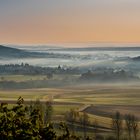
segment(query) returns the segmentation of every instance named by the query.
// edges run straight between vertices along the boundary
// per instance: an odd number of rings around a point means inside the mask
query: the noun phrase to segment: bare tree
[[[84,139],[88,138],[87,137],[87,126],[89,123],[89,118],[88,114],[84,112],[80,117],[80,123],[82,124],[84,133]]]
[[[137,140],[137,136],[139,131],[138,124],[138,120],[134,115],[130,116],[133,118],[131,118],[132,124],[133,133],[135,140]]]
[[[129,139],[130,140],[131,140],[132,126],[132,116],[130,114],[126,114],[128,115],[125,115],[125,119],[126,129],[128,133]]]
[[[116,112],[113,118],[112,119],[112,125],[116,136],[117,140],[120,140],[120,135],[121,137],[123,127],[122,126],[122,122],[123,124],[122,118],[120,112]]]
[[[74,109],[72,109],[68,112],[67,112],[65,116],[66,120],[70,122],[71,124],[72,133],[74,134],[75,132],[75,123],[77,119],[78,115],[79,117],[79,112],[78,112]]]
[[[96,119],[93,123],[93,128],[94,136],[94,140],[98,139],[97,138],[98,128],[98,123]]]

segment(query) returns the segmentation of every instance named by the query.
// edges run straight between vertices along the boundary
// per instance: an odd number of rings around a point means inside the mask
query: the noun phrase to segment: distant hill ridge
[[[140,61],[140,56],[136,57],[134,57],[133,60],[136,61]]]
[[[65,57],[69,58],[69,56],[65,55],[51,53],[45,52],[38,52],[32,51],[32,52],[27,50],[19,49],[11,47],[7,47],[7,46],[0,45],[0,58],[61,58]]]
[[[140,51],[140,47],[87,47],[83,48],[67,48],[55,49],[55,50],[59,51],[63,51],[61,50],[66,51]]]
[[[0,51],[21,51],[21,50],[14,48],[9,47],[1,45],[0,46]]]
[[[23,57],[28,55],[28,52],[27,52],[23,50],[18,49],[5,46],[1,45],[0,46],[0,57]]]
[[[8,47],[3,45],[0,45],[0,58],[29,58],[27,57],[39,58],[65,58],[63,57],[67,58],[71,58],[70,56],[65,54],[64,55],[58,54],[60,53],[55,53],[41,52],[37,52],[31,51],[33,52],[25,50],[12,47]],[[55,49],[57,48],[51,49],[48,50],[60,51],[140,51],[140,47],[91,47],[87,48],[61,48]],[[137,57],[131,59],[135,60],[140,60],[140,56]]]

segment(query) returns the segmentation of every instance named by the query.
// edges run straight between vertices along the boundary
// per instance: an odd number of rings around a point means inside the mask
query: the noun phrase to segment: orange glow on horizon
[[[38,5],[36,7],[36,9],[33,9],[32,4],[33,0],[31,0],[30,4],[29,11],[25,11],[24,7],[19,7],[24,10],[21,12],[17,7],[21,5],[19,4],[14,8],[15,4],[9,11],[10,17],[4,11],[1,17],[3,17],[0,23],[0,43],[21,44],[39,44],[58,43],[87,42],[121,42],[128,43],[126,42],[140,43],[140,12],[139,7],[140,1],[137,0],[131,1],[124,0],[112,2],[111,0],[107,0],[107,2],[102,3],[98,1],[87,0],[87,4],[84,0],[81,1],[79,0],[75,3],[80,4],[81,2],[81,7],[76,6],[78,5],[73,6],[75,0],[67,1],[71,4],[71,8],[64,0],[63,1],[59,6],[54,4],[57,2],[48,1],[48,2],[43,1],[42,5],[36,0],[36,4],[40,4],[41,9],[46,3],[51,5],[46,6],[42,11],[37,9]],[[31,8],[34,11],[29,12]],[[23,4],[28,4],[28,1]],[[2,10],[8,10],[7,8]],[[13,11],[17,9],[17,11]],[[47,11],[46,9],[50,9]],[[52,6],[52,8],[49,7]]]

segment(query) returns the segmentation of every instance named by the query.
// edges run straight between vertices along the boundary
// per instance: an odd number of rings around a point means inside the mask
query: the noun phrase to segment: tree
[[[72,134],[73,133],[74,135],[75,131],[75,123],[77,119],[77,118],[79,115],[79,113],[74,109],[70,109],[70,111],[66,113],[65,118],[67,119],[65,120],[71,123]]]
[[[120,140],[120,138],[122,131],[122,118],[120,112],[116,112],[113,118],[112,119],[112,125],[116,136],[117,140]]]
[[[132,116],[130,114],[126,114],[128,115],[125,115],[125,119],[126,129],[128,133],[129,139],[130,140],[131,140],[132,126]]]
[[[8,108],[8,104],[2,103],[0,107],[0,114],[1,112],[0,119],[0,139],[5,140],[9,139],[12,140],[21,140],[32,139],[36,137],[36,136],[33,130],[34,128],[34,126],[31,121],[30,116],[26,115],[28,114],[28,107],[23,104],[24,100],[20,97],[18,100],[16,105],[15,105],[10,109]]]
[[[139,131],[138,124],[138,120],[134,115],[130,116],[133,118],[131,118],[132,124],[132,128],[135,140],[137,140],[137,135]]]
[[[11,133],[11,130],[10,132],[11,129],[11,125],[10,127],[11,121],[11,119],[10,119],[12,116],[11,112],[9,112],[8,105],[7,103],[1,103],[0,110],[0,115],[1,113],[0,118],[0,139],[5,140],[5,139],[10,137]]]
[[[52,73],[48,73],[47,76],[48,79],[52,79],[53,78],[53,74]]]
[[[56,140],[56,132],[54,131],[53,124],[47,124],[45,128],[40,129],[40,133],[41,137],[42,140]]]
[[[71,135],[71,134],[67,125],[63,122],[61,122],[59,126],[59,129],[64,132],[63,133],[61,136],[58,136],[57,140],[80,140],[80,138],[74,135]]]
[[[84,136],[84,139],[88,138],[87,137],[87,126],[89,123],[89,117],[86,112],[83,112],[81,116],[80,114],[80,122],[83,127],[84,134],[83,132]]]
[[[57,136],[55,130],[54,132],[53,124],[49,122],[48,124],[44,125],[42,122],[43,116],[41,115],[42,113],[42,109],[38,107],[40,107],[40,103],[38,100],[37,103],[32,107],[34,108],[29,109],[30,107],[24,104],[24,102],[23,98],[20,97],[15,105],[14,104],[12,108],[9,108],[7,103],[1,103],[0,108],[0,140],[79,140],[79,138],[75,136],[70,134],[69,128],[64,124],[60,124],[61,131],[63,131],[63,134],[59,136]]]
[[[44,121],[43,122],[44,110],[43,112],[44,108],[43,104],[39,101],[41,100],[37,99],[34,104],[33,107],[33,111],[31,112],[36,111],[38,111],[39,115],[40,123],[40,125],[43,125]]]
[[[45,106],[44,119],[44,123],[45,125],[51,122],[53,111],[52,103],[53,102],[50,101],[46,102]]]
[[[98,123],[96,119],[93,123],[93,128],[94,136],[94,140],[96,140],[98,131]]]

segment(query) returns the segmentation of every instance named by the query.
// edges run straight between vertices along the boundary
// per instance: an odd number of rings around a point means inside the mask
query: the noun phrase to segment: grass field
[[[0,77],[0,81],[7,81],[22,82],[30,81],[39,80],[49,80],[47,76],[48,75],[1,75]],[[72,80],[74,78],[80,77],[78,76],[80,75],[76,75],[62,74],[54,74],[52,78],[50,79],[56,80],[54,79],[59,80],[65,79],[70,80]]]
[[[139,109],[140,105],[140,89],[139,85],[114,85],[116,84],[112,85],[81,85],[73,87],[53,88],[30,89],[5,90],[0,90],[0,101],[10,101],[14,99],[15,103],[19,96],[23,97],[26,100],[34,100],[39,99],[44,101],[47,100],[51,99],[56,103],[58,103],[54,105],[54,115],[63,120],[64,114],[72,108],[76,109],[78,110],[84,106],[88,105],[92,105],[95,107],[91,107],[88,111],[86,110],[82,110],[85,111],[89,114],[90,121],[92,122],[96,120],[101,123],[98,125],[101,125],[105,127],[111,127],[111,118],[108,116],[118,110],[119,111],[125,113],[133,113],[137,115],[137,117],[140,117],[140,113]],[[24,80],[31,79],[28,77],[23,77],[26,78],[21,80]],[[45,78],[43,77],[34,77],[34,79],[37,78]],[[14,77],[11,76],[12,81]],[[17,80],[17,77],[14,79]]]

